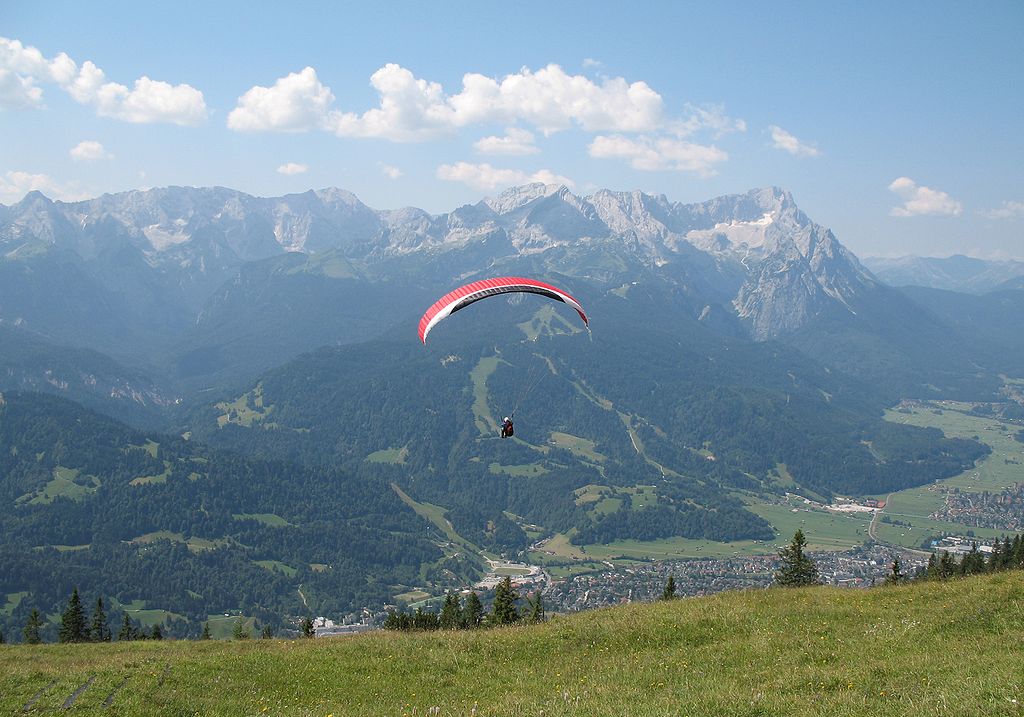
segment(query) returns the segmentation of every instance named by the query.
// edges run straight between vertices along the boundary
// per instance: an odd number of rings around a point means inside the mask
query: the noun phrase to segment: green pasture
[[[528,464],[504,465],[495,462],[489,464],[489,472],[493,474],[501,474],[519,477],[528,477],[544,475],[550,471],[541,463],[537,462]]]
[[[596,451],[596,443],[587,439],[570,434],[556,431],[551,433],[549,440],[549,444],[562,449],[568,450],[576,456],[597,463],[602,463],[607,460],[607,457]]]
[[[79,469],[58,466],[53,469],[52,478],[40,489],[33,493],[24,494],[16,499],[15,503],[44,504],[49,504],[59,497],[63,497],[76,501],[80,501],[97,490],[102,483],[98,477],[90,475],[80,476]]]
[[[488,401],[487,381],[490,375],[495,371],[502,360],[496,356],[481,358],[470,372],[470,377],[474,399],[472,406],[475,425],[481,434],[492,435],[498,431],[498,426],[491,414]]]
[[[545,304],[534,313],[530,320],[516,325],[523,332],[528,340],[536,341],[539,336],[544,335],[565,334],[576,333],[583,330],[571,323],[557,312],[553,305]]]
[[[382,463],[389,464],[404,465],[409,453],[408,446],[403,446],[399,448],[388,448],[379,450],[369,454],[365,460],[371,463]]]
[[[979,538],[995,538],[1006,532],[931,519],[929,515],[943,507],[944,497],[940,487],[954,487],[967,492],[998,491],[1024,481],[1024,445],[1012,438],[1012,433],[1019,428],[994,419],[966,414],[977,404],[949,401],[934,401],[922,406],[914,406],[908,414],[902,410],[888,410],[885,415],[886,419],[894,422],[941,429],[947,437],[978,439],[993,450],[974,467],[954,477],[889,495],[884,514],[896,523],[877,522],[877,535],[882,541],[910,548],[918,548],[926,537],[941,534],[966,535],[970,531]],[[1008,460],[1020,461],[1011,464]]]
[[[135,486],[166,483],[166,482],[171,472],[171,462],[164,460],[164,470],[161,474],[146,476],[140,476],[133,479],[129,482],[130,485]]]
[[[945,485],[971,491],[998,491],[1015,483],[1024,482],[1024,444],[1015,440],[1011,435],[1021,427],[990,418],[969,415],[958,410],[951,410],[947,407],[954,402],[933,402],[941,408],[914,408],[910,414],[892,410],[886,411],[885,418],[894,422],[941,429],[947,437],[976,438],[990,447],[993,451],[975,467],[941,482]],[[968,410],[975,404],[955,404]],[[1021,463],[1007,463],[1006,459],[1017,460]]]
[[[910,717],[922,715],[1009,716],[1022,714],[1024,695],[1020,666],[1024,661],[1024,573],[1014,572],[947,582],[853,590],[826,587],[727,592],[707,597],[628,605],[555,618],[544,624],[487,630],[420,633],[379,632],[335,639],[174,641],[68,645],[0,645],[0,709],[6,714],[59,712],[77,690],[72,708],[76,714],[351,716],[462,715],[472,717],[515,715],[649,717],[664,715]]]
[[[214,406],[223,412],[217,419],[218,427],[222,428],[227,424],[231,423],[247,427],[251,427],[256,423],[264,421],[273,410],[273,405],[264,405],[263,384],[259,383],[254,389],[232,401],[219,402]]]
[[[260,560],[258,561],[252,561],[257,565],[272,572],[278,572],[283,574],[290,578],[295,576],[298,571],[297,569],[277,560]]]
[[[0,609],[0,614],[7,616],[12,614],[12,613],[26,596],[30,594],[28,591],[18,591],[20,592],[7,593],[5,596],[5,600],[3,605]]]

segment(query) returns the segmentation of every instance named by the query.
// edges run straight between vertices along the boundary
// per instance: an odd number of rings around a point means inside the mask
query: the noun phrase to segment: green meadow
[[[945,582],[849,591],[827,587],[726,592],[710,597],[623,606],[555,618],[544,624],[468,632],[382,633],[314,640],[176,641],[70,645],[0,646],[0,710],[7,714],[41,714],[73,708],[75,714],[160,715],[294,715],[326,717],[348,715],[409,717],[413,715],[660,716],[664,715],[914,716],[924,715],[1005,716],[1024,714],[1024,622],[1024,573],[1014,572]],[[220,634],[238,618],[224,618],[217,627]]]

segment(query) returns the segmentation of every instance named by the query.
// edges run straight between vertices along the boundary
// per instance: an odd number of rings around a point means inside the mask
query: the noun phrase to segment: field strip
[[[114,687],[104,700],[102,704],[102,708],[110,708],[116,693],[126,684],[130,676],[131,675],[125,675],[121,682]]]
[[[52,680],[49,684],[46,685],[37,692],[33,696],[23,707],[22,711],[26,712],[30,710],[37,701],[50,689],[56,684],[56,680]]]
[[[69,696],[62,705],[61,709],[70,709],[79,696],[93,683],[97,676],[92,675]]]

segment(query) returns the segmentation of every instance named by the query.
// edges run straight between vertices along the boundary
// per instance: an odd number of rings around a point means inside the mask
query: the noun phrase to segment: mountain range
[[[372,210],[350,193],[335,188],[276,198],[259,198],[223,188],[171,188],[128,192],[75,203],[53,202],[35,191],[15,205],[0,208],[0,321],[49,342],[93,349],[151,377],[166,402],[226,383],[238,385],[301,353],[324,345],[356,343],[379,335],[463,279],[497,273],[527,272],[564,275],[601,293],[632,282],[639,276],[670,289],[692,316],[726,335],[793,341],[818,360],[832,361],[836,353],[813,339],[824,332],[839,345],[854,346],[869,338],[875,355],[885,355],[886,380],[902,393],[934,377],[915,377],[923,353],[939,377],[962,373],[972,360],[954,346],[935,356],[933,342],[948,338],[942,322],[878,280],[828,230],[801,213],[790,193],[770,187],[690,205],[638,192],[601,191],[581,198],[562,186],[533,183],[436,216],[418,209]],[[876,372],[846,350],[843,368],[872,380]]]
[[[482,555],[530,555],[535,540],[553,537],[574,545],[675,537],[772,541],[778,533],[752,506],[791,490],[825,500],[835,495],[875,496],[959,473],[986,454],[981,443],[882,420],[882,410],[907,397],[1007,401],[1003,376],[1023,376],[1024,291],[1013,286],[977,295],[884,284],[825,227],[805,216],[789,193],[773,186],[690,205],[643,193],[602,190],[581,198],[562,186],[532,184],[436,216],[418,209],[374,210],[338,188],[265,199],[222,188],[165,188],[62,204],[37,193],[0,210],[0,397],[6,427],[0,451],[17,470],[18,485],[5,485],[9,563],[27,567],[4,577],[8,594],[29,590],[29,566],[45,559],[48,576],[97,564],[116,577],[116,557],[159,548],[190,563],[218,559],[240,581],[261,585],[271,577],[275,610],[297,610],[299,597],[346,610],[422,588],[431,594],[464,584],[484,567]],[[325,558],[303,559],[337,503],[338,520],[362,536],[382,510],[403,526],[393,550],[415,552],[419,565],[375,555],[371,586],[329,599]],[[424,348],[416,338],[416,320],[432,301],[462,283],[492,275],[532,275],[566,288],[588,309],[592,331],[584,331],[575,314],[533,295],[485,301],[437,325]],[[193,615],[250,605],[222,590],[212,597],[182,574],[168,574],[156,593],[123,583],[118,601],[146,600]],[[312,513],[296,492],[275,486],[293,475],[322,506]],[[518,421],[515,440],[497,438],[497,422],[511,413]],[[115,517],[160,504],[177,507],[128,523]],[[110,436],[97,451],[70,451],[83,437]],[[52,533],[57,512],[75,529],[74,540]],[[255,515],[259,529],[236,522]],[[42,391],[74,402],[39,398]]]
[[[864,264],[881,280],[893,286],[915,286],[974,294],[981,294],[996,290],[1019,288],[1024,277],[1024,262],[1011,260],[987,260],[961,255],[954,255],[946,258],[909,256],[894,258],[870,257],[864,258]]]

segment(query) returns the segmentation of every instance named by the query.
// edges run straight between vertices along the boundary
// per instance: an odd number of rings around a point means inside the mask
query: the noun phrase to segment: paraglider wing
[[[585,325],[589,326],[589,321],[580,304],[568,293],[549,284],[530,279],[518,277],[500,277],[473,282],[458,288],[447,294],[432,305],[421,318],[418,331],[420,339],[424,344],[428,333],[439,322],[453,313],[475,302],[488,297],[506,293],[533,293],[542,295],[567,304],[577,311]]]

